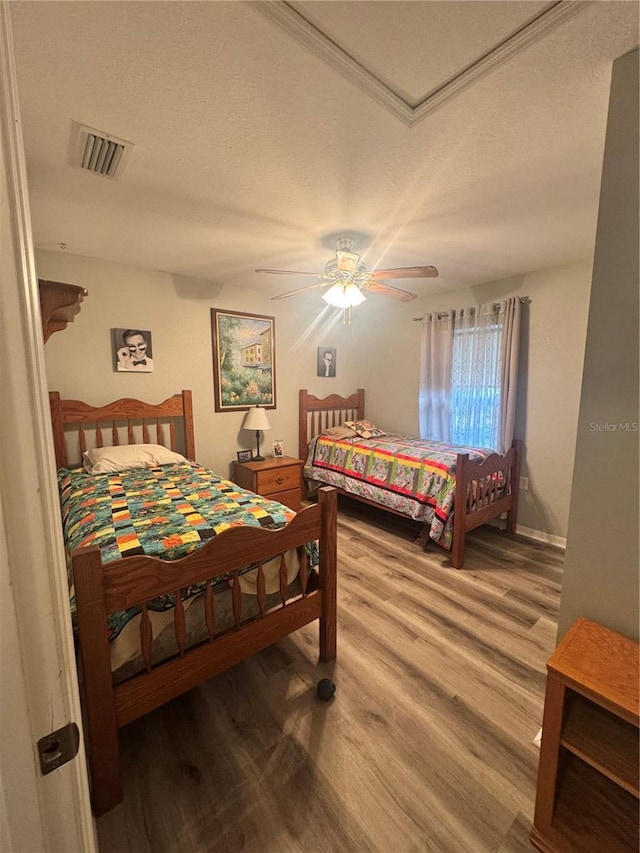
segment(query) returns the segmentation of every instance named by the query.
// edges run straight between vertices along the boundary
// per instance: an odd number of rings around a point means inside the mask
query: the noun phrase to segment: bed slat
[[[302,590],[302,596],[306,595],[309,574],[308,563],[308,558],[306,548],[303,547],[298,549],[299,559],[299,570],[300,582]]]
[[[141,649],[147,673],[150,673],[152,668],[151,663],[151,652],[153,637],[151,622],[148,613],[146,601],[142,606],[140,626],[140,641]]]
[[[82,458],[87,449],[85,434],[81,424],[79,430],[79,445],[81,457]]]
[[[112,423],[112,443],[115,447],[119,445],[119,435],[115,419]]]
[[[259,611],[261,616],[264,616],[265,604],[265,581],[262,561],[258,562],[257,577],[257,596]]]
[[[174,610],[174,627],[176,639],[179,651],[180,657],[184,657],[186,636],[185,612],[184,605],[181,594],[181,590],[177,590],[176,595],[176,602]]]
[[[208,581],[206,586],[204,606],[205,614],[205,621],[210,641],[213,641],[215,633],[215,614],[214,599],[211,581]]]
[[[236,627],[238,629],[240,628],[241,620],[242,601],[241,596],[241,590],[238,576],[237,573],[234,577],[232,587],[232,606]]]
[[[279,577],[280,593],[283,607],[286,606],[287,589],[288,585],[287,581],[288,581],[286,561],[283,553],[280,558]]]
[[[162,445],[163,443],[163,434],[160,421],[156,418],[156,439],[157,439],[156,443]],[[174,449],[173,447],[170,449]]]
[[[127,419],[127,440],[129,445],[135,444],[135,438],[132,421]]]
[[[143,419],[142,425],[142,429],[143,443],[146,444],[150,444],[148,428],[146,421]]]

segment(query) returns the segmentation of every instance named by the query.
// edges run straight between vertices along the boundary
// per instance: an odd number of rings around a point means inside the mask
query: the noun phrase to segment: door
[[[51,427],[49,419],[39,308],[14,64],[9,5],[0,0],[0,321],[0,681],[0,848],[9,853],[57,851],[90,853],[96,849],[83,746],[74,760],[46,775],[40,773],[36,742],[42,737],[74,720],[81,727],[80,710],[66,588],[66,572],[60,528]]]

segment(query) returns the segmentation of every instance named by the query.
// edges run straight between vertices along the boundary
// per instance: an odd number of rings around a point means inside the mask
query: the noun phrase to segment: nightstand
[[[639,704],[638,695],[639,647],[638,642],[581,617],[576,621],[549,660],[534,822],[530,837],[533,844],[546,853],[567,853],[571,851],[630,851],[638,849],[639,747]]]
[[[267,458],[263,461],[236,462],[234,470],[234,482],[244,488],[285,504],[298,513],[301,508],[302,490],[301,492],[303,460],[287,456],[278,458]]]

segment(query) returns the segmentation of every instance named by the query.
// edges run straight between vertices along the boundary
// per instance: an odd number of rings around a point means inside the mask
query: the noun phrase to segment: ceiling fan
[[[350,313],[351,309],[365,300],[364,291],[375,292],[405,301],[412,301],[417,295],[408,291],[389,285],[388,280],[408,278],[430,278],[438,276],[438,270],[433,266],[423,266],[367,271],[364,263],[358,254],[354,252],[355,242],[351,237],[338,238],[336,255],[326,264],[324,273],[320,274],[307,272],[285,270],[257,269],[256,273],[303,276],[318,279],[316,283],[277,295],[272,299],[281,299],[319,288],[330,288],[321,296],[327,303],[335,307],[345,309]]]

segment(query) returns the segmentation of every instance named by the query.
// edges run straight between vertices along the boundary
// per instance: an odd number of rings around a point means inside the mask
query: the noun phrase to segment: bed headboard
[[[347,420],[364,419],[364,389],[359,389],[347,398],[334,394],[321,399],[309,393],[306,389],[300,389],[299,394],[299,458],[305,460],[307,456],[308,446],[312,438],[320,434],[323,429],[340,425]]]
[[[184,390],[158,404],[151,404],[128,398],[120,399],[98,407],[75,400],[62,400],[58,391],[49,393],[57,468],[69,467],[68,460],[71,456],[71,464],[80,464],[84,451],[90,447],[116,446],[143,443],[161,444],[173,450],[183,452],[188,459],[195,460],[195,447],[191,390]],[[182,437],[184,448],[178,446]]]

